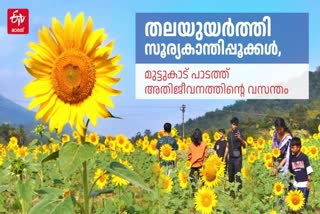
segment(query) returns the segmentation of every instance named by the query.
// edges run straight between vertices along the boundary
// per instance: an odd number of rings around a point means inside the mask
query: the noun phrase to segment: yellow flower
[[[80,136],[78,132],[77,131],[73,131],[72,134],[72,135],[74,139],[78,139]]]
[[[156,155],[157,154],[156,143],[157,145],[157,141],[158,140],[155,139],[151,140],[151,141],[148,147],[148,153],[152,155]]]
[[[247,179],[251,177],[251,173],[250,168],[247,167],[247,166],[243,166],[245,167],[242,167],[241,172],[242,177]]]
[[[309,147],[309,154],[311,158],[316,159],[318,155],[318,148],[315,146],[313,145]]]
[[[98,134],[99,133],[93,132],[91,132],[88,137],[88,141],[94,145],[97,145],[99,143],[100,137]]]
[[[276,210],[272,209],[269,213],[270,214],[277,214]]]
[[[64,144],[70,141],[70,136],[68,134],[64,134],[61,136],[61,140],[62,144]]]
[[[279,148],[273,148],[272,151],[272,156],[276,158],[278,158],[279,157],[281,152]]]
[[[187,188],[188,182],[188,176],[186,172],[184,171],[180,171],[178,176],[179,178],[179,184],[182,189],[183,189]]]
[[[250,145],[252,145],[254,141],[253,137],[251,136],[247,137],[247,138],[246,142]]]
[[[173,182],[170,176],[165,175],[161,175],[159,179],[159,184],[161,192],[168,193],[170,193],[172,189],[173,183]]]
[[[256,156],[251,154],[252,153],[250,153],[247,158],[248,163],[253,164],[256,160]]]
[[[159,177],[163,172],[163,171],[161,167],[159,162],[155,162],[157,163],[153,163],[152,168],[152,170],[156,177]]]
[[[129,140],[127,141],[126,141],[122,149],[124,153],[129,154],[132,152],[132,148],[133,146]]]
[[[117,153],[114,151],[112,151],[111,153],[111,157],[114,161],[117,157]]]
[[[209,214],[213,213],[213,208],[216,207],[217,203],[217,197],[215,193],[210,189],[206,187],[203,187],[197,191],[195,195],[195,205],[196,211],[198,211],[202,213],[203,214]]]
[[[115,175],[110,176],[112,177],[112,183],[113,183],[117,186],[128,185],[129,183],[129,181],[120,177],[119,177]],[[129,169],[133,170],[133,168],[131,164],[127,161],[119,160],[120,163],[124,165]]]
[[[274,129],[270,129],[269,131],[269,135],[272,136],[273,136],[273,135],[275,131]]]
[[[172,147],[168,144],[163,144],[160,148],[160,155],[161,159],[165,160],[166,161],[174,160],[172,158],[171,151],[172,153]]]
[[[164,136],[164,132],[165,134],[164,130],[160,130],[159,132],[158,130],[157,136],[159,139]]]
[[[29,154],[28,147],[22,146],[23,147],[18,147],[18,149],[14,151],[17,158],[18,157],[24,157],[28,155]]]
[[[218,141],[220,139],[220,135],[219,132],[214,132],[213,139],[214,137],[214,141]]]
[[[256,146],[259,150],[263,150],[265,145],[265,140],[262,138],[260,137],[257,139]]]
[[[185,163],[185,167],[186,169],[190,169],[191,167],[191,162],[190,161],[186,161]]]
[[[264,154],[264,158],[263,158],[265,162],[269,160],[272,160],[272,155],[273,157],[272,153],[268,152]]]
[[[226,163],[221,160],[223,159],[217,156],[219,155],[215,154],[214,155],[210,155],[209,158],[206,159],[204,163],[205,166],[214,166],[217,170],[218,177],[219,176],[223,176],[224,174],[225,167]]]
[[[65,198],[69,197],[71,195],[71,191],[68,187],[67,189],[64,189],[63,196]]]
[[[108,142],[109,149],[113,151],[115,151],[116,147],[116,141],[112,140]]]
[[[55,143],[51,143],[50,146],[50,148],[52,151],[53,152],[59,151],[59,144],[54,142]]]
[[[170,134],[171,137],[175,137],[176,136],[178,132],[176,128],[172,128]]]
[[[172,160],[176,160],[177,156],[177,152],[175,151],[171,151],[170,156],[171,161]]]
[[[304,203],[304,199],[305,201],[303,194],[300,190],[290,190],[287,195],[285,199],[285,200],[287,204],[291,210],[296,211],[300,210],[303,207]]]
[[[270,159],[264,162],[265,167],[268,169],[268,170],[272,168],[273,166],[273,161],[274,160]]]
[[[212,188],[210,187],[215,187],[220,181],[219,177],[218,176],[218,168],[213,165],[205,165],[200,169],[201,179],[207,187]]]
[[[94,180],[95,182],[96,180],[96,185],[97,185],[99,189],[103,189],[105,186],[107,181],[108,175],[107,177],[106,171],[99,168],[95,171]]]
[[[85,127],[84,120],[85,116],[90,120],[93,126],[96,126],[98,117],[103,118],[112,116],[105,106],[113,108],[113,103],[109,96],[116,96],[121,92],[110,87],[121,79],[113,77],[123,68],[118,63],[120,56],[109,58],[113,47],[113,41],[103,47],[99,47],[107,36],[104,32],[104,29],[93,31],[93,24],[91,16],[84,27],[84,14],[80,13],[72,22],[71,14],[67,12],[63,27],[56,18],[52,18],[52,27],[44,27],[38,34],[40,43],[29,43],[29,47],[33,50],[26,53],[29,58],[24,60],[25,68],[35,79],[24,88],[25,97],[34,97],[28,108],[32,109],[40,105],[35,117],[37,120],[41,118],[43,124],[49,122],[49,130],[53,131],[56,127],[59,134],[68,121],[71,127],[75,126],[79,133],[83,136]]]
[[[212,141],[210,139],[210,135],[206,132],[205,131],[202,135],[202,137],[203,141],[208,142]]]
[[[278,196],[283,194],[284,192],[284,184],[281,182],[276,182],[273,187],[273,190],[274,194]]]
[[[128,140],[126,136],[122,134],[120,134],[115,137],[115,138],[117,145],[116,143],[117,147],[122,148],[123,148],[125,144]]]
[[[107,150],[107,149],[105,145],[106,144],[103,144],[99,143],[96,147],[96,153],[100,153],[101,152],[105,153]]]

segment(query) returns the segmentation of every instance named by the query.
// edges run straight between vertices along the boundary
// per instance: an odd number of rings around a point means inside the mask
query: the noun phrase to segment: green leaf
[[[22,180],[18,180],[17,185],[17,194],[19,198],[20,204],[21,202],[22,208],[23,210],[27,211],[31,205],[33,190],[32,192],[33,186],[30,179],[29,181],[28,179],[24,184]]]
[[[146,184],[143,180],[141,175],[140,175],[133,171],[129,169],[124,165],[118,162],[111,162],[110,165],[110,167],[107,167],[107,171],[115,175],[125,179],[132,183],[133,184],[138,186],[145,190],[152,192],[152,191]]]
[[[65,198],[59,198],[55,196],[51,195],[48,195],[42,200],[33,207],[30,210],[29,214],[41,214],[45,213],[50,214],[69,214],[73,212],[73,204],[72,199],[70,196]]]
[[[35,192],[39,194],[40,195],[52,195],[56,196],[56,197],[64,195],[63,194],[63,190],[55,188],[49,187],[43,187],[43,188],[35,190]]]
[[[95,197],[100,195],[103,194],[112,193],[115,191],[112,189],[103,189],[101,190],[97,190],[93,192],[91,192],[91,197]]]
[[[28,148],[32,148],[38,143],[38,139],[34,139],[29,143]]]
[[[81,145],[71,142],[64,144],[59,153],[59,162],[61,171],[64,177],[67,178],[79,168],[80,168],[83,162],[93,157],[96,151],[96,147],[92,144],[88,143],[80,144]]]
[[[10,185],[3,185],[1,186],[0,187],[0,193],[1,193],[7,190],[9,186]]]
[[[51,153],[51,154],[44,158],[41,162],[43,165],[43,163],[48,161],[57,159],[59,156],[59,151],[58,151]]]

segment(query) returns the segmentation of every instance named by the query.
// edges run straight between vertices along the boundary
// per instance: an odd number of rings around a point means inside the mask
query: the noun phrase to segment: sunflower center
[[[170,148],[164,148],[163,150],[163,154],[165,157],[169,157],[171,153],[171,152]]]
[[[211,203],[211,199],[212,200],[210,196],[210,195],[207,194],[203,196],[202,199],[202,205],[205,207],[209,207]]]
[[[282,186],[281,185],[277,185],[276,187],[276,191],[279,192],[282,190]]]
[[[95,68],[90,58],[80,51],[71,49],[64,52],[59,56],[55,62],[53,67],[52,78],[53,87],[57,95],[60,99],[66,103],[74,104],[79,103],[83,101],[91,95],[95,82]]]
[[[300,197],[298,195],[294,195],[292,198],[292,202],[294,205],[298,205],[300,202]]]
[[[208,181],[210,182],[215,180],[216,178],[216,173],[214,169],[209,167],[206,169],[205,176],[207,180]]]

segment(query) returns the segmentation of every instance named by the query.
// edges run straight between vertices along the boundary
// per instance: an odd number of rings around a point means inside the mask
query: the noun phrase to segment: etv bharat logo
[[[8,34],[28,34],[29,32],[29,10],[27,9],[8,9],[7,14],[7,30]]]

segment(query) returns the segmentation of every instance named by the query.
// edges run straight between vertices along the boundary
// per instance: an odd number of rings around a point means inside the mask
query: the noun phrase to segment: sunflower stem
[[[89,199],[90,199],[89,197],[88,186],[87,169],[87,162],[85,161],[82,163],[83,167],[83,175],[82,173],[83,181],[84,198],[84,206],[85,214],[90,214]]]
[[[90,197],[88,189],[88,180],[87,165],[87,161],[84,161],[82,164],[83,173],[82,174],[83,187],[84,195],[84,213],[87,214],[91,214],[90,203]],[[86,125],[84,129],[84,134],[85,135],[81,136],[81,143],[84,144],[85,142],[86,135],[87,129],[89,122],[89,120],[87,120]]]

